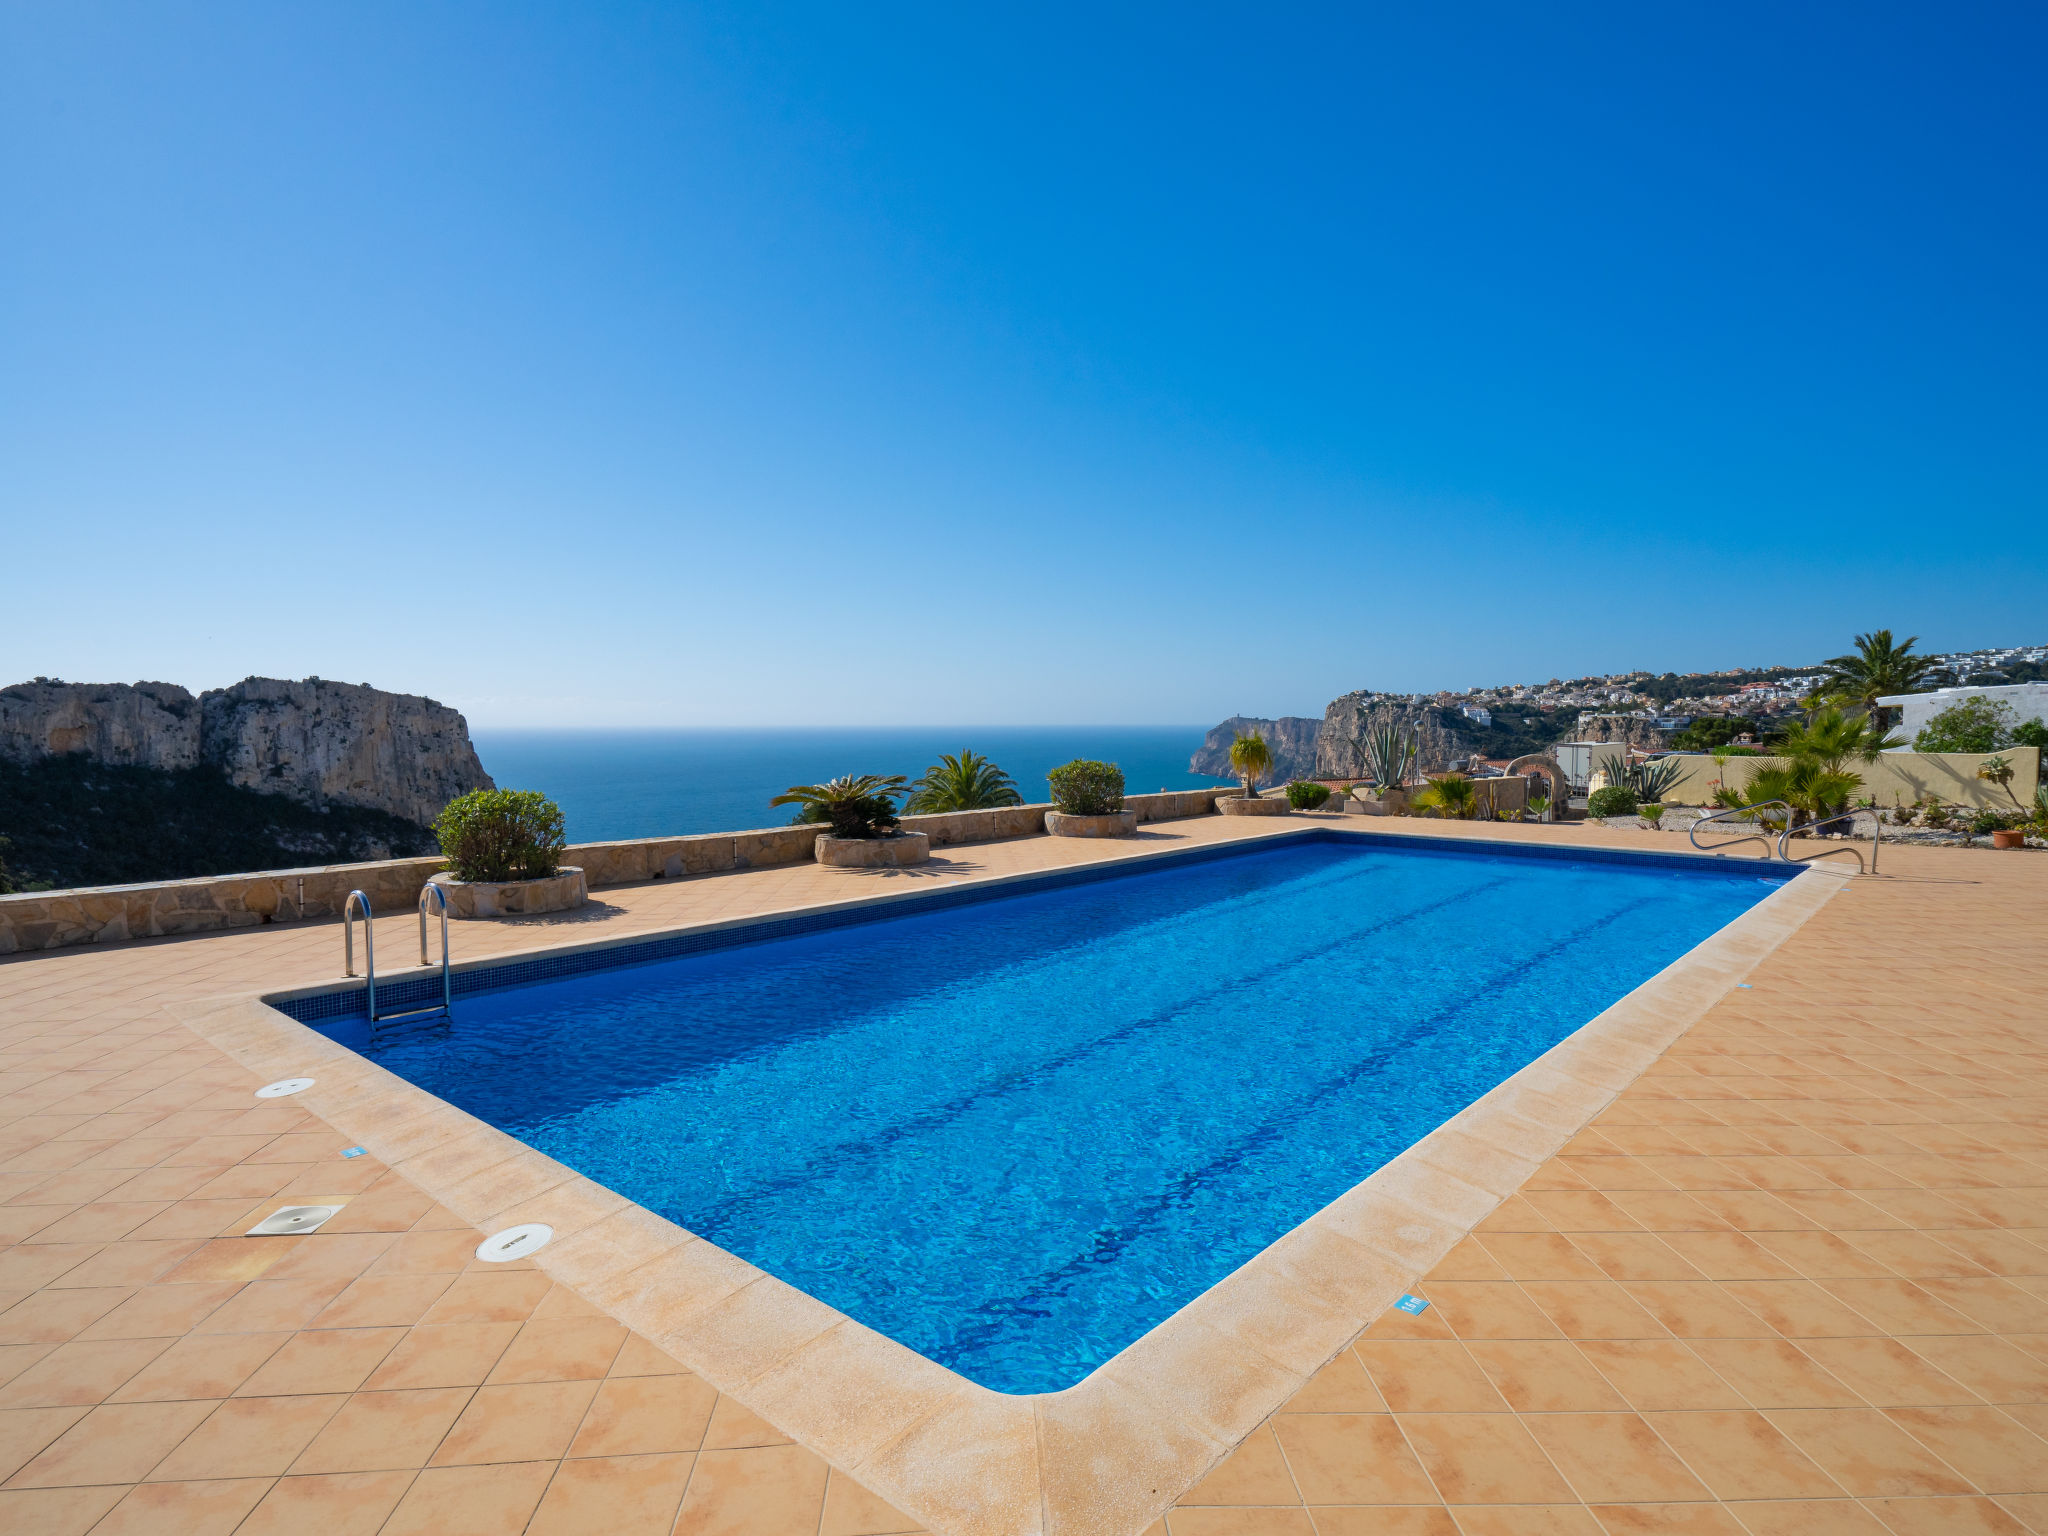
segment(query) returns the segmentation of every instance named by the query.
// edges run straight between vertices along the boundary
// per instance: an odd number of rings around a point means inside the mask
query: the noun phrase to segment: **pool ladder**
[[[415,1022],[437,1017],[452,1018],[452,977],[449,954],[447,897],[443,888],[430,882],[422,888],[418,906],[421,967],[430,964],[428,940],[428,911],[430,904],[437,906],[440,919],[440,961],[442,997],[438,1004],[380,1014],[377,1005],[377,992],[370,901],[361,889],[351,890],[344,905],[345,976],[354,976],[353,959],[354,922],[359,908],[363,923],[367,1012],[373,1033],[380,1024]]]

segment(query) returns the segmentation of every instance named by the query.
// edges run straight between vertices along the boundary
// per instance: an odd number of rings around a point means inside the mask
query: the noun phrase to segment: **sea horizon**
[[[1047,772],[1074,757],[1116,762],[1124,771],[1128,793],[1212,786],[1225,780],[1192,773],[1187,764],[1212,726],[1091,726],[472,728],[471,737],[483,766],[501,788],[542,791],[562,806],[569,841],[582,842],[747,830],[787,824],[792,810],[767,803],[792,786],[858,773],[900,774],[914,780],[944,754],[974,749],[1009,773],[1026,802],[1048,799]]]

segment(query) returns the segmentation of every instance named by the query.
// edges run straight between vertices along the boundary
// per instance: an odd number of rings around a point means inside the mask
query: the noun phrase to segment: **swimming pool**
[[[899,906],[870,921],[608,969],[462,996],[452,1026],[372,1048],[359,1017],[318,1023],[390,1070],[982,1385],[1011,1393],[1068,1387],[1372,1171],[1761,899],[1779,882],[1746,865],[1416,845],[1331,833],[1141,869],[1050,878],[993,899]]]

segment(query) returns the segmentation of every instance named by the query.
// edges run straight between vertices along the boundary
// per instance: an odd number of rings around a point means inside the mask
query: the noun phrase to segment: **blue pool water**
[[[1770,892],[1754,872],[1410,848],[1339,839],[1275,848],[459,998],[451,1028],[374,1050],[384,1066],[977,1382],[1016,1393],[1070,1385],[1387,1160]],[[361,1021],[322,1026],[367,1050]]]

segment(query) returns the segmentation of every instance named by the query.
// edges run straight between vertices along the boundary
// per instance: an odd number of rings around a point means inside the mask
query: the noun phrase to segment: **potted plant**
[[[1353,786],[1353,795],[1370,815],[1404,815],[1409,810],[1409,796],[1406,784],[1419,750],[1419,734],[1411,728],[1394,724],[1383,724],[1370,730],[1365,738],[1364,751],[1367,783]]]
[[[1240,780],[1242,795],[1220,797],[1216,803],[1219,813],[1233,815],[1286,815],[1292,808],[1287,799],[1263,799],[1258,795],[1257,784],[1272,768],[1271,751],[1262,734],[1256,731],[1248,734],[1239,731],[1229,750],[1230,765]]]
[[[1051,835],[1077,837],[1122,837],[1133,833],[1137,824],[1137,812],[1124,807],[1124,775],[1117,764],[1079,758],[1054,769],[1047,776],[1055,808],[1045,813],[1045,828]]]
[[[900,832],[896,802],[908,792],[904,776],[868,775],[838,777],[820,784],[795,786],[770,801],[771,806],[798,805],[793,823],[826,825],[814,843],[814,857],[819,864],[837,867],[898,867],[924,862],[929,856],[929,838],[924,832]]]
[[[450,917],[464,919],[527,915],[568,910],[582,905],[588,896],[583,869],[559,862],[564,846],[564,817],[558,805],[537,791],[472,790],[447,804],[432,825],[450,867],[430,881],[444,892]]]

